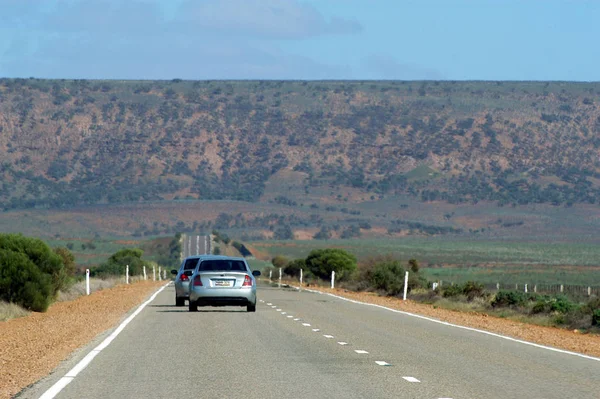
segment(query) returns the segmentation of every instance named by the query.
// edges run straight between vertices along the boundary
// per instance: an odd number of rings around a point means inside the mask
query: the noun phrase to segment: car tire
[[[176,297],[176,306],[180,307],[185,305],[185,298]]]
[[[247,308],[247,312],[255,312],[256,310],[256,306],[255,304],[253,305],[248,305]]]
[[[197,303],[190,300],[188,300],[189,306],[189,311],[192,312],[196,312],[198,311],[198,307]]]

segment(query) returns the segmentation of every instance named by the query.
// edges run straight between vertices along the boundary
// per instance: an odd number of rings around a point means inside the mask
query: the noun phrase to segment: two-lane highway
[[[547,350],[378,308],[363,305],[316,293],[260,286],[257,313],[247,313],[244,308],[201,308],[197,314],[174,306],[173,287],[169,286],[147,305],[107,347],[58,394],[56,398],[161,398],[174,397],[231,398],[470,398],[600,398],[600,361]],[[23,398],[38,397],[61,377],[86,353],[82,353],[49,378],[23,393]]]

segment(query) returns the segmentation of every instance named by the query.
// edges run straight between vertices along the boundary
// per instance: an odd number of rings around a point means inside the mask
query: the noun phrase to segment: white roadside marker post
[[[282,277],[282,269],[280,266],[279,271],[279,276],[278,285],[279,289],[281,287]]]
[[[147,280],[146,268],[144,264],[143,268],[143,272],[144,280]]]
[[[166,280],[167,279],[166,270],[167,269],[163,269],[163,280]]]
[[[154,265],[153,266],[153,281],[156,281],[156,269]]]
[[[304,270],[300,269],[300,286],[302,286],[303,280],[303,271]]]
[[[86,295],[90,296],[90,270],[88,269],[86,269]]]
[[[126,284],[129,284],[129,265],[126,265]]]
[[[335,271],[332,271],[331,278],[331,289],[334,289],[335,287]]]
[[[159,266],[158,269],[158,280],[161,281],[161,266]]]
[[[269,270],[269,282],[272,282],[272,270]]]
[[[405,275],[404,284],[403,299],[405,302],[407,297],[407,293],[408,279],[409,273],[410,272],[406,271]]]

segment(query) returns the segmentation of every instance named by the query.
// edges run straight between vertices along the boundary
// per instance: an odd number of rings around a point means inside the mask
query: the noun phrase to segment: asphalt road
[[[182,249],[184,258],[189,256],[205,254],[210,252],[210,245],[208,241],[210,238],[209,236],[193,234],[182,234],[182,245],[183,243]]]
[[[55,397],[60,398],[393,398],[545,398],[600,398],[600,361],[547,350],[388,311],[309,292],[259,286],[259,302],[256,313],[246,313],[244,308],[203,308],[196,314],[174,306],[174,289],[169,285],[82,371]],[[24,393],[23,398],[38,397],[86,354],[83,350],[48,378]]]

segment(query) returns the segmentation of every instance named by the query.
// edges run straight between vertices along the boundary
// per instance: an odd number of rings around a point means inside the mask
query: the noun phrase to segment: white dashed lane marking
[[[370,353],[364,350],[356,350],[354,351],[358,354],[367,354]]]
[[[346,342],[338,342],[338,344],[344,346],[349,344]]]
[[[276,309],[276,311],[280,312],[283,310],[281,309]]]
[[[310,327],[311,325],[308,323],[302,323],[302,325],[306,327]]]
[[[331,335],[323,335],[324,337],[330,339],[335,337]]]
[[[414,377],[401,377],[404,379],[409,382],[417,383],[421,382],[419,380]]]
[[[287,314],[287,312],[283,312],[280,314],[285,315]]]
[[[288,314],[287,318],[292,318],[295,316],[289,315]]]
[[[392,365],[384,361],[375,361],[375,363],[381,366],[390,366]],[[407,378],[413,378],[411,377],[402,377],[406,379]],[[419,380],[415,381],[418,382],[418,381]]]
[[[314,332],[318,332],[321,330],[317,328],[316,328],[311,330]]]
[[[301,318],[295,318],[292,320],[297,321],[301,320],[299,319]]]
[[[268,306],[271,306],[273,304],[271,303],[267,303]]]

